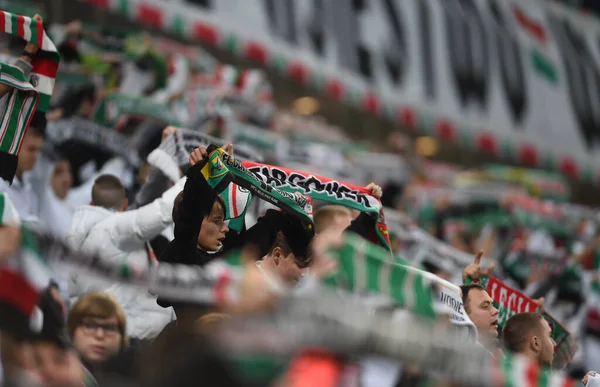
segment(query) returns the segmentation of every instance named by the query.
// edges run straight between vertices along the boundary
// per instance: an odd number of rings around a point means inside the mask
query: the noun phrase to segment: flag
[[[39,94],[39,99],[38,110],[42,112],[47,111],[53,91],[55,80],[57,75],[60,56],[54,44],[46,33],[42,21],[37,21],[25,16],[13,14],[4,11],[0,11],[0,30],[13,35],[18,36],[25,40],[38,46],[40,50],[32,62],[33,67],[29,81]]]

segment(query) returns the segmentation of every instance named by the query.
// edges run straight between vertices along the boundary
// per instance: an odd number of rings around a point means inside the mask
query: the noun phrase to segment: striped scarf
[[[0,178],[12,182],[17,166],[18,156],[22,143],[24,137],[38,105],[39,99],[39,95],[34,88],[31,83],[28,82],[23,73],[19,68],[2,63],[0,63],[0,83],[8,85],[11,89],[8,94],[0,98],[0,118]]]
[[[60,59],[60,55],[55,46],[44,30],[43,23],[24,16],[12,14],[4,11],[0,11],[0,30],[19,37],[38,46],[40,50],[32,62],[33,69],[29,80],[39,94],[39,103],[38,110],[42,112],[47,111],[53,91],[56,76]]]
[[[188,164],[188,157],[197,147],[202,146],[208,147],[212,144],[223,144],[225,140],[213,137],[200,132],[179,128],[176,132],[162,141],[160,146],[148,156],[148,162],[159,169],[173,181],[179,180],[179,166]],[[219,193],[225,204],[225,218],[228,222],[228,227],[235,231],[240,232],[245,224],[245,215],[252,196],[248,190],[235,183],[231,183]],[[237,146],[234,151],[235,160],[261,160],[262,156],[257,152]],[[215,181],[212,170],[207,172],[207,181],[212,185]]]
[[[243,162],[244,167],[263,183],[283,191],[292,192],[299,192],[315,200],[320,200],[349,207],[364,212],[373,214],[377,217],[376,226],[368,237],[371,242],[380,244],[391,251],[391,244],[382,206],[380,200],[374,197],[365,188],[323,177],[281,167],[249,162]]]
[[[300,194],[279,190],[270,186],[266,186],[237,161],[226,153],[221,148],[217,148],[209,154],[209,159],[202,172],[209,185],[220,193],[226,204],[226,219],[230,219],[230,228],[239,231],[243,225],[246,209],[253,195],[272,204],[293,215],[302,222],[308,237],[314,235],[314,226],[312,220],[312,201]]]

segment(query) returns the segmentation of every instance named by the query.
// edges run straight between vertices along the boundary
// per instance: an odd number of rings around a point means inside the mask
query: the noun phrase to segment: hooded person
[[[298,253],[297,257],[306,257],[306,250],[310,240],[303,231],[301,224],[290,216],[280,211],[270,210],[251,228],[238,234],[229,230],[225,220],[225,206],[223,201],[207,182],[201,171],[206,162],[208,152],[203,146],[193,152],[189,159],[191,166],[186,173],[187,179],[184,189],[177,197],[173,209],[174,232],[175,238],[159,258],[160,262],[203,266],[221,257],[226,252],[252,243],[257,249],[258,257],[266,257],[272,249],[278,233],[283,231],[292,250]],[[158,304],[165,307],[173,305],[178,319],[188,310],[195,318],[207,311],[195,305],[191,306],[184,303],[175,303],[168,299],[158,298]]]
[[[156,257],[149,243],[153,239],[172,223],[172,215],[174,199],[185,183],[184,178],[152,202],[135,210],[125,211],[128,205],[124,188],[119,179],[111,175],[103,175],[97,178],[92,189],[92,204],[79,208],[74,214],[67,240],[71,247],[92,255],[98,255],[111,260],[125,260],[134,266],[145,267],[157,265]],[[127,319],[128,336],[135,339],[150,339],[156,336],[174,317],[171,309],[164,309],[156,305],[156,297],[147,292],[129,288],[124,285],[90,279],[83,275],[73,275],[70,290],[71,296],[78,296],[88,291],[103,290],[112,295],[125,311]]]

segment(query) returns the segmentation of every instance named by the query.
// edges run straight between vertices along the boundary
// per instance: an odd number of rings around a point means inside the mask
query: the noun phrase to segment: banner
[[[321,1],[232,0],[215,2],[184,2],[177,4],[155,0],[83,0],[116,12],[123,12],[143,23],[229,50],[262,65],[267,65],[302,83],[314,86],[334,98],[399,122],[415,130],[524,164],[551,169],[596,183],[600,158],[600,24],[561,5],[533,0],[400,0],[349,2]]]

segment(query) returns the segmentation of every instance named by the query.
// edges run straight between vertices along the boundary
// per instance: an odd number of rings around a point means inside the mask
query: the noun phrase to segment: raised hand
[[[368,190],[369,190],[372,196],[376,197],[377,199],[381,199],[382,195],[382,188],[378,185],[372,182],[364,188]]]
[[[38,52],[39,51],[39,47],[35,44],[28,42],[25,46],[24,51],[28,54],[35,56]],[[35,14],[32,19],[32,21],[42,21],[42,19],[40,15],[39,14]],[[31,62],[31,58],[27,57],[28,58],[27,62]]]
[[[467,266],[463,271],[462,277],[464,283],[468,278],[475,282],[478,282],[481,275],[489,275],[495,267],[493,263],[484,270],[481,269],[481,259],[483,255],[483,251],[481,251],[475,256],[474,263]]]
[[[168,136],[177,132],[177,128],[173,126],[168,126],[163,129],[161,138],[161,142],[163,142]]]
[[[193,166],[204,159],[208,157],[208,156],[206,148],[202,146],[197,148],[190,154],[189,161],[191,165],[192,166]]]
[[[596,381],[596,377],[597,375],[596,371],[589,371],[584,377],[582,380],[582,382],[584,386],[588,386],[588,382],[591,380],[592,380]],[[591,382],[589,386],[593,387],[592,384]],[[594,385],[596,385],[595,383]]]
[[[532,301],[540,308],[540,312],[543,313],[545,313],[545,298],[543,297],[541,297]]]
[[[229,143],[223,147],[223,150],[229,155],[233,157],[234,152],[233,148],[233,144],[231,143]]]

